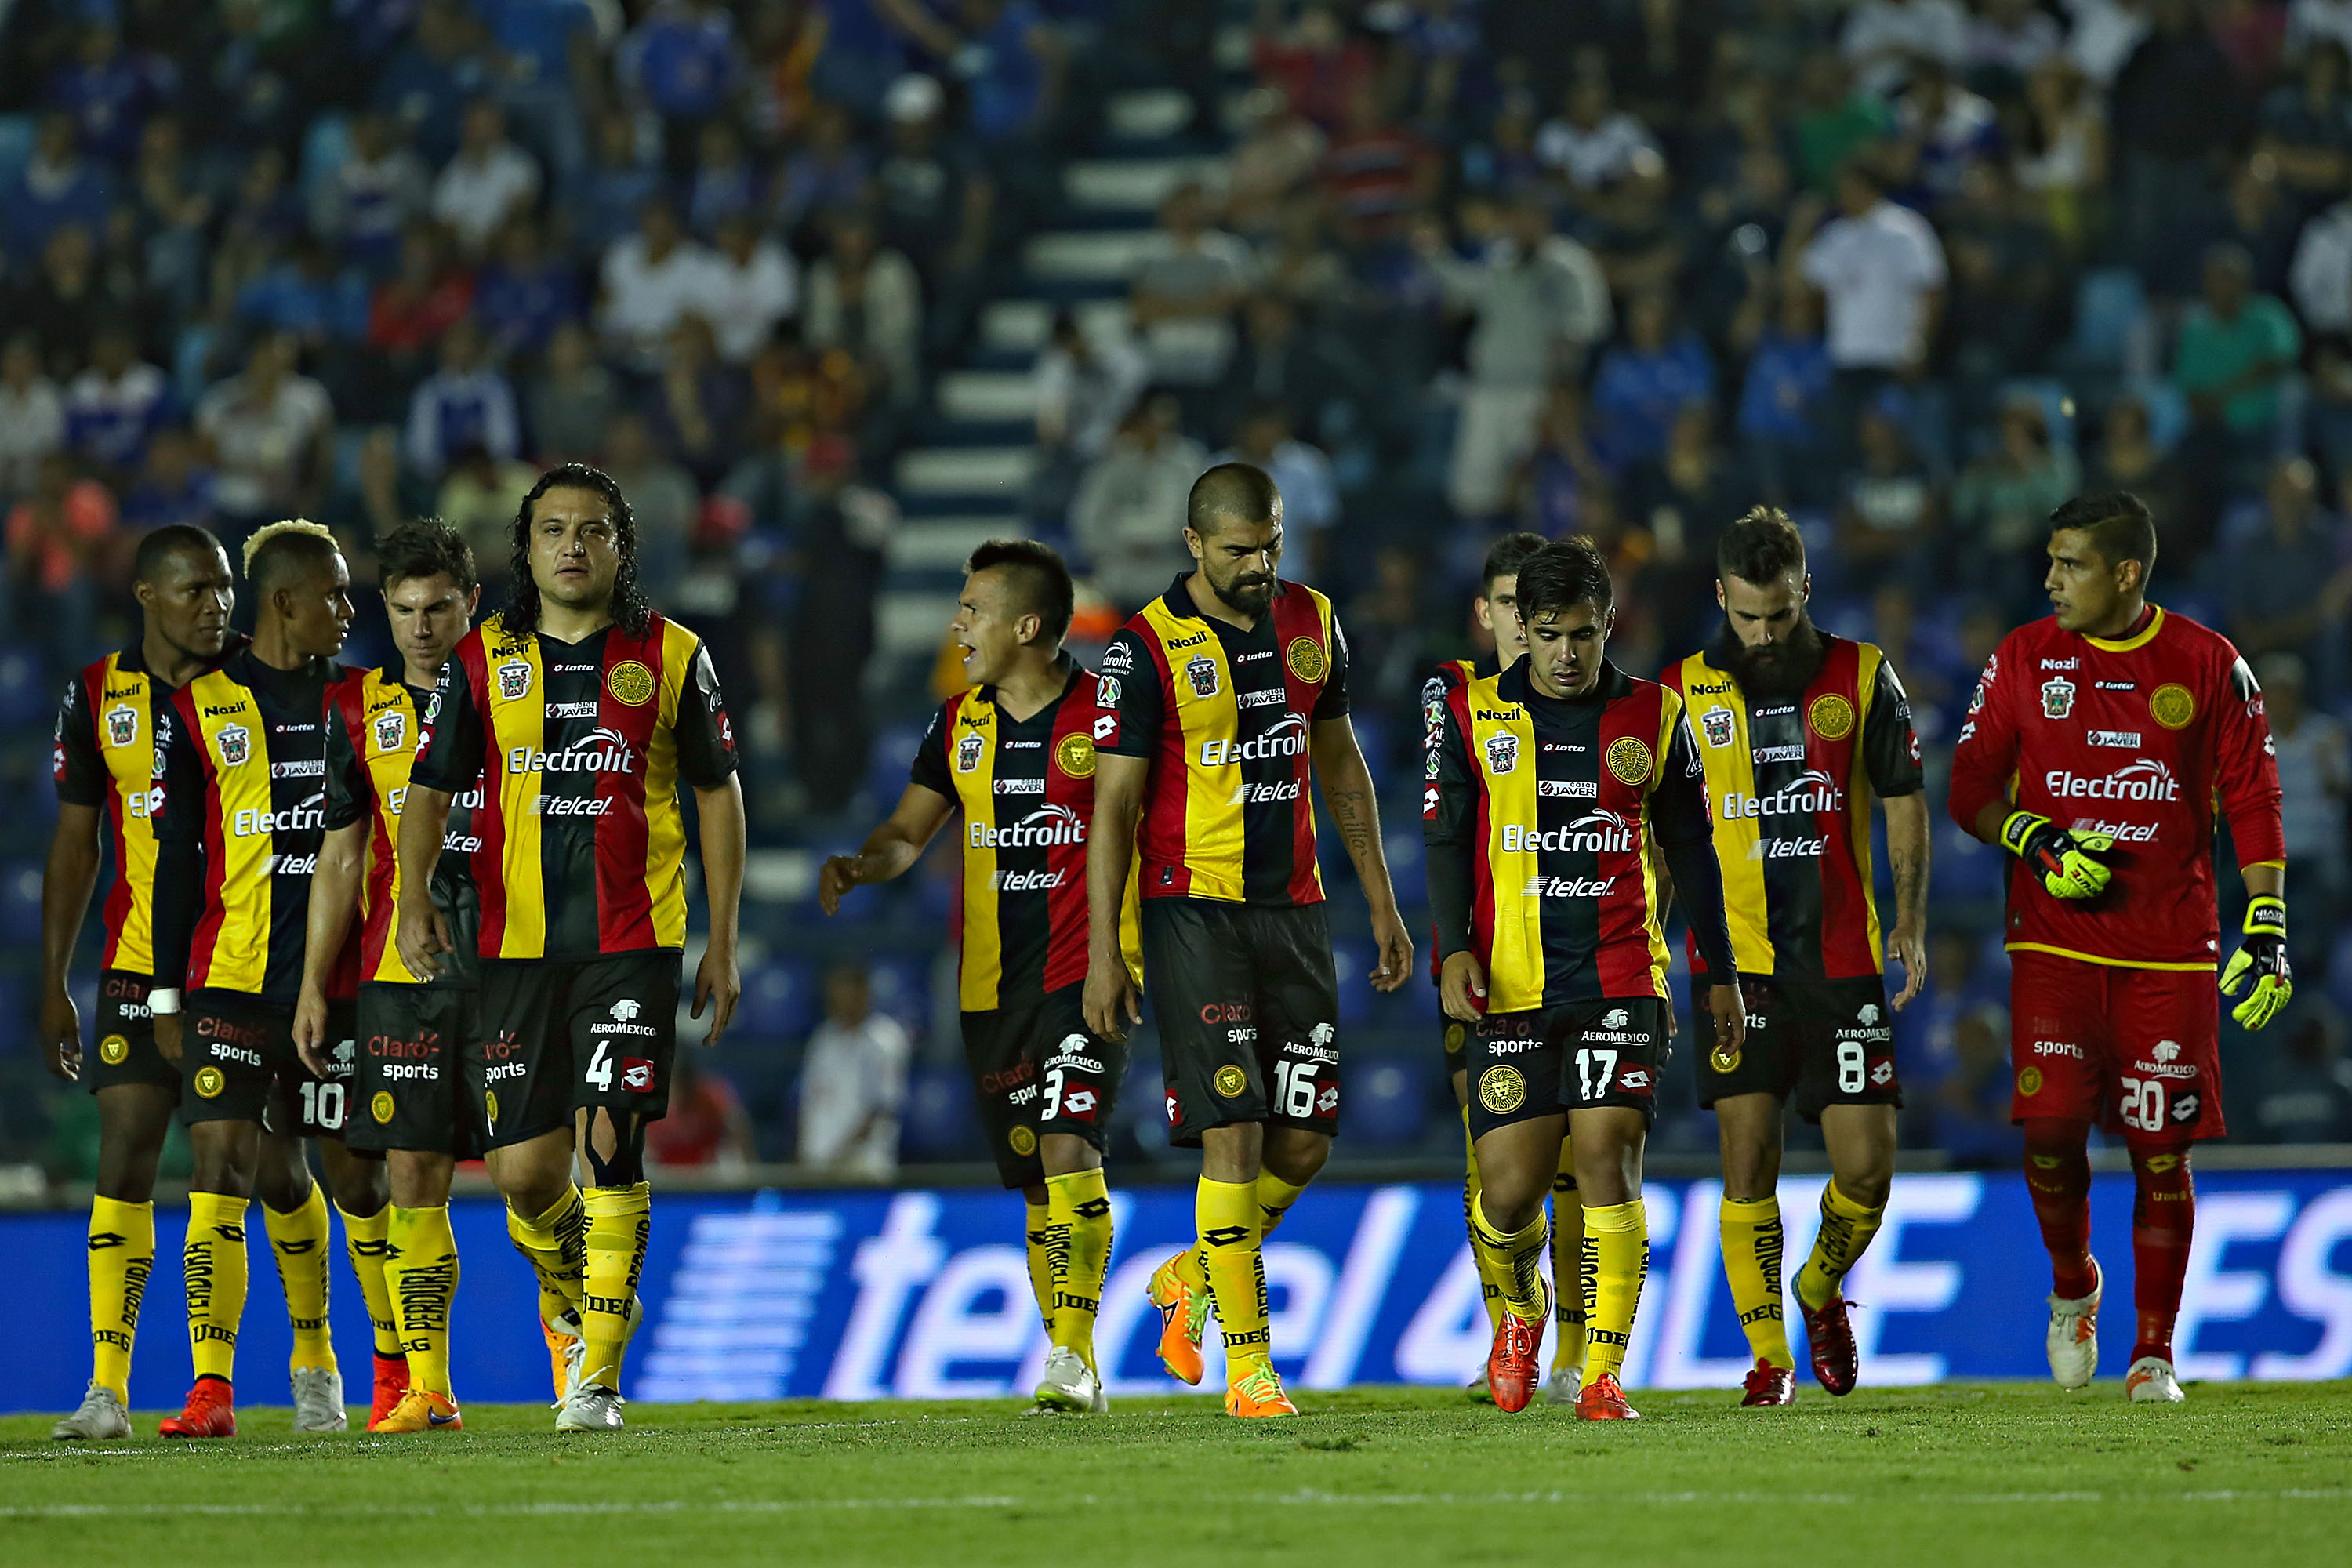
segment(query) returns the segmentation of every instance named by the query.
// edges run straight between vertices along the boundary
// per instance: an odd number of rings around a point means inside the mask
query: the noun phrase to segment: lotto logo
[[[625,1057],[621,1059],[621,1084],[625,1090],[637,1093],[650,1092],[655,1088],[655,1065],[649,1059]]]
[[[1096,1108],[1097,1097],[1094,1090],[1086,1088],[1067,1091],[1062,1098],[1061,1104],[1063,1111],[1074,1117],[1083,1118],[1090,1116]]]

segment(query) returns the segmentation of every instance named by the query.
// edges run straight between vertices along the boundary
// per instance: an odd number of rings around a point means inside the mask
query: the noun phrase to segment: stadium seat
[[[742,994],[733,1027],[747,1036],[763,1040],[781,1040],[799,1037],[814,1026],[816,1017],[818,993],[814,966],[806,963],[786,962],[763,963],[744,975]]]
[[[0,727],[30,727],[41,724],[51,716],[51,705],[55,697],[37,655],[22,647],[0,650]]]
[[[40,938],[43,870],[36,865],[16,865],[0,871],[0,942],[35,944]]]
[[[975,1157],[982,1142],[969,1074],[960,1066],[952,1068],[919,1067],[911,1073],[900,1128],[901,1162],[948,1161]]]
[[[1420,1142],[1433,1094],[1436,1093],[1433,1052],[1415,1055],[1385,1052],[1349,1062],[1340,1105],[1341,1132],[1350,1146],[1391,1150],[1409,1148]]]

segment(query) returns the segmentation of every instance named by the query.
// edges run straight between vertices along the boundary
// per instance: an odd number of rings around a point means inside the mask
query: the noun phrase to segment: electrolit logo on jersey
[[[2045,788],[2058,799],[2089,799],[2171,803],[2180,799],[2180,785],[2166,763],[2153,759],[2140,759],[2103,778],[2091,778],[2065,770],[2053,770],[2045,773]]]
[[[1028,848],[1081,845],[1087,841],[1087,826],[1084,818],[1069,806],[1051,805],[1029,815],[1017,823],[1001,828],[989,822],[972,821],[968,829],[969,847],[977,849]]]
[[[1597,812],[1580,818],[1566,826],[1554,830],[1507,823],[1501,828],[1501,848],[1504,853],[1630,853],[1639,842],[1639,830],[1633,822],[1614,812]]]
[[[1830,774],[1822,769],[1810,769],[1780,789],[1761,796],[1737,790],[1725,791],[1722,802],[1723,820],[1731,821],[1792,815],[1807,816],[1840,811],[1845,804],[1845,793]]]
[[[635,773],[639,760],[625,738],[616,731],[601,726],[555,753],[527,746],[513,747],[509,753],[509,773]]]
[[[1202,742],[1200,752],[1200,765],[1206,767],[1234,766],[1245,762],[1292,757],[1307,754],[1310,748],[1310,735],[1305,720],[1295,714],[1286,714],[1263,733],[1245,741],[1211,740]]]
[[[136,742],[139,729],[137,710],[128,705],[121,705],[109,710],[105,715],[105,728],[109,744],[113,747],[127,747]]]
[[[280,810],[248,808],[237,810],[232,819],[232,834],[237,837],[264,834],[324,831],[323,791],[310,795],[297,804]]]
[[[395,752],[404,749],[406,738],[406,712],[395,706],[379,713],[373,721],[376,748],[382,752]]]

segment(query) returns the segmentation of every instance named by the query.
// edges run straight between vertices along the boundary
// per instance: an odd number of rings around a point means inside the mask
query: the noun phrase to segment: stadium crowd
[[[953,437],[942,379],[1002,356],[992,302],[1045,305],[1015,527],[1065,546],[1087,584],[1076,642],[1098,645],[1181,566],[1181,499],[1213,460],[1256,462],[1285,494],[1292,574],[1339,602],[1366,747],[1408,841],[1422,678],[1472,641],[1465,609],[1486,542],[1507,528],[1596,539],[1619,575],[1618,663],[1646,676],[1712,633],[1715,536],[1757,500],[1789,507],[1812,543],[1815,619],[1885,647],[1911,690],[1936,794],[1977,671],[2004,630],[2039,615],[2043,519],[2078,490],[2131,489],[2153,506],[2162,542],[2154,597],[2228,634],[2255,665],[2276,731],[2304,984],[2282,1029],[2225,1037],[2233,1135],[2259,1142],[2352,1141],[2352,892],[2343,865],[2352,762],[2352,5],[2326,0],[1587,0],[1559,6],[1454,0],[0,0],[0,482],[8,599],[0,721],[25,741],[68,669],[124,638],[131,543],[157,524],[199,522],[230,543],[286,515],[331,525],[364,584],[372,541],[414,514],[451,520],[490,563],[540,465],[593,458],[631,496],[653,601],[705,635],[742,716],[755,846],[824,852],[898,786],[933,669],[877,652],[902,534],[901,458]],[[966,1154],[951,1030],[930,1026],[945,881],[936,875],[813,946],[804,885],[751,889],[776,967],[701,1083],[679,1159],[792,1154],[792,1052],[818,1023],[813,952],[900,953],[826,980],[824,1040],[864,1039],[910,1159]],[[2011,1163],[1997,854],[1939,831],[1930,990],[1904,1020],[1905,1141],[1967,1162]],[[1375,1002],[1357,967],[1361,1148],[1459,1152],[1425,986]],[[1112,288],[1058,287],[1034,265],[1037,237],[1068,226],[1074,161],[1150,156],[1183,165]],[[37,926],[46,748],[7,747],[1,922],[16,946]],[[82,1095],[0,1099],[0,1155],[72,1172],[88,1132]],[[1145,148],[1112,110],[1139,87],[1181,93],[1190,125]],[[1713,1146],[1689,1105],[1686,1066],[1659,1148]],[[914,1026],[911,1047],[872,1047],[872,1004]],[[28,972],[7,968],[0,1005],[28,1012]],[[1157,1096],[1144,1092],[1132,1137],[1151,1152]],[[39,1071],[22,1048],[0,1053],[9,1082]],[[386,651],[379,622],[350,657]]]

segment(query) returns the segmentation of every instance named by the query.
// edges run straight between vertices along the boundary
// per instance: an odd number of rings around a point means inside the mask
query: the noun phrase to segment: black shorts
[[[1454,1019],[1447,1018],[1443,1023],[1442,1044],[1447,1075],[1466,1070],[1466,1055],[1471,1026]]]
[[[982,1120],[1004,1187],[1037,1185],[1045,1179],[1038,1153],[1038,1138],[1047,1132],[1081,1136],[1099,1152],[1106,1145],[1108,1125],[1128,1060],[1126,1047],[1103,1042],[1085,1027],[1081,984],[1006,1003],[994,1010],[961,1014],[962,1037]]]
[[[1143,899],[1141,926],[1146,986],[1153,1005],[1161,1044],[1171,1140],[1179,1146],[1197,1146],[1205,1129],[1239,1122],[1268,1122],[1331,1135],[1336,1130],[1339,1100],[1336,974],[1322,905],[1255,906],[1187,899]]]
[[[474,992],[460,987],[371,982],[360,984],[357,1005],[357,1039],[347,1142],[353,1150],[416,1152],[465,1159],[474,1157],[479,1120],[460,1064],[464,1043],[470,1038]]]
[[[656,1121],[666,1114],[672,1069],[682,954],[666,948],[582,960],[487,961],[482,964],[475,1020],[464,1055],[467,1100],[483,1114],[480,1149],[507,1147],[572,1124],[576,1110],[595,1107]]]
[[[1801,1118],[1815,1122],[1830,1104],[1903,1104],[1883,980],[1875,975],[1833,980],[1740,974],[1739,983],[1747,1015],[1747,1032],[1738,1061],[1721,1071],[1711,1049],[1714,1032],[1706,976],[1694,976],[1691,989],[1698,1053],[1696,1070],[1698,1102],[1705,1109],[1727,1097],[1761,1092],[1793,1100]]]
[[[293,1043],[291,1009],[247,996],[217,992],[195,992],[183,999],[183,1121],[251,1121],[269,1131],[295,1137],[343,1137],[354,1056],[355,1006],[347,1000],[328,1004],[329,1073],[317,1077],[302,1065]]]
[[[1654,1125],[1656,1083],[1669,1052],[1665,1000],[1654,997],[1591,1001],[1484,1018],[1473,1031],[1468,1051],[1470,1129],[1474,1139],[1496,1128],[1574,1110],[1613,1107],[1638,1110]]]
[[[152,1016],[146,999],[152,980],[144,974],[109,970],[100,976],[95,1022],[96,1049],[85,1054],[79,1077],[90,1093],[126,1084],[147,1084],[170,1089],[176,1100],[184,1077],[179,1065],[164,1060],[154,1043]]]

